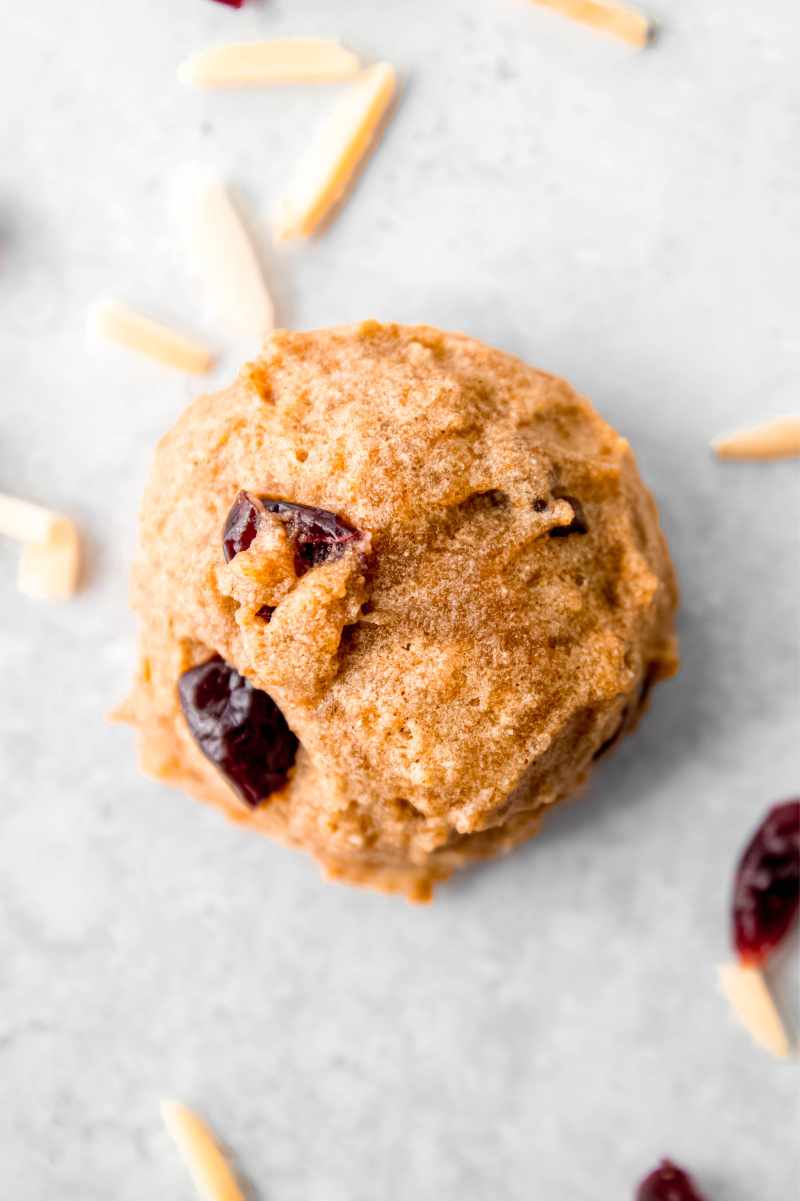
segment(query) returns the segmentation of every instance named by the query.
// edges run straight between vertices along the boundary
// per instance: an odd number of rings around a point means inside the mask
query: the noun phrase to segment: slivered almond
[[[741,429],[715,439],[711,444],[716,454],[723,458],[746,459],[769,459],[800,456],[800,417],[782,417],[753,427]]]
[[[21,542],[43,542],[49,537],[54,525],[59,519],[59,515],[44,507],[21,499],[5,495],[0,495],[0,533]]]
[[[23,547],[18,569],[17,585],[20,592],[33,598],[51,600],[66,600],[76,591],[80,562],[80,544],[77,529],[69,518],[56,516],[48,535],[44,540],[28,542]]]
[[[177,74],[182,83],[205,88],[218,87],[258,86],[299,82],[328,82],[352,77],[359,71],[359,57],[333,40],[310,38],[286,38],[259,42],[230,44],[210,48],[196,53],[179,66]]]
[[[533,0],[533,2],[550,9],[599,31],[615,36],[637,47],[644,47],[652,36],[654,28],[652,22],[642,13],[631,7],[602,0]]]
[[[720,986],[734,1013],[757,1044],[775,1057],[783,1058],[789,1055],[789,1041],[776,1007],[760,970],[754,967],[746,967],[736,962],[721,965],[718,970]]]
[[[227,1162],[207,1125],[189,1108],[175,1101],[161,1101],[161,1111],[164,1122],[178,1149],[189,1171],[199,1197],[204,1201],[244,1201],[243,1195]]]
[[[17,498],[0,495],[0,533],[23,543],[17,578],[18,590],[31,597],[54,600],[67,599],[76,590],[80,558],[80,544],[77,529],[69,518],[38,505]]]
[[[89,330],[103,339],[117,343],[165,364],[192,374],[202,374],[208,372],[213,365],[213,356],[207,348],[168,327],[154,321],[115,301],[111,300],[98,303],[90,313]]]
[[[222,183],[199,172],[184,173],[181,191],[182,221],[190,254],[214,301],[221,322],[228,327],[230,334],[255,338],[260,342],[274,327],[274,308],[253,246],[243,223]]]
[[[365,70],[338,101],[301,161],[294,181],[279,203],[275,223],[276,237],[283,239],[308,237],[323,220],[345,192],[376,133],[396,91],[396,73],[389,63],[379,63]]]

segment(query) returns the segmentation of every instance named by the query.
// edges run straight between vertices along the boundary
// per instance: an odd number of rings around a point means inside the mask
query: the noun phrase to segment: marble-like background
[[[15,546],[0,545],[0,1192],[11,1201],[184,1201],[192,1190],[160,1126],[157,1098],[174,1094],[199,1107],[231,1145],[258,1201],[531,1201],[609,1201],[631,1197],[635,1180],[664,1152],[694,1167],[711,1201],[787,1201],[797,1177],[798,1068],[768,1061],[733,1024],[715,990],[714,964],[727,954],[727,906],[732,862],[765,806],[798,790],[797,466],[718,464],[706,447],[716,432],[800,406],[800,7],[791,0],[651,0],[665,28],[656,46],[640,55],[516,0],[255,0],[239,13],[202,0],[4,0],[0,55],[0,488],[73,512],[88,540],[87,587],[71,605],[49,608],[15,594]],[[166,204],[176,163],[205,161],[233,182],[263,245],[283,324],[308,327],[373,316],[459,327],[570,377],[631,440],[659,500],[682,580],[683,674],[659,691],[641,733],[601,770],[586,799],[555,816],[537,843],[446,888],[431,909],[322,884],[310,861],[253,837],[136,774],[131,733],[103,722],[129,680],[135,634],[125,601],[136,508],[152,446],[198,386],[115,350],[87,350],[83,332],[87,304],[106,291],[220,342],[222,382],[252,347],[227,344],[199,303]],[[323,238],[299,248],[270,249],[266,214],[332,91],[308,89],[201,95],[175,83],[175,63],[210,40],[284,33],[334,33],[368,57],[391,57],[405,78],[398,110],[349,203]],[[773,973],[791,1013],[791,955]]]

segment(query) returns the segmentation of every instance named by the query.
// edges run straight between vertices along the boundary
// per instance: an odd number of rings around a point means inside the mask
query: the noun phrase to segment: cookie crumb
[[[396,91],[396,73],[390,64],[382,62],[366,69],[340,98],[301,161],[294,181],[279,202],[274,228],[277,239],[304,238],[310,236],[342,197],[352,180],[359,164],[373,141]]]
[[[201,88],[259,86],[291,83],[330,82],[353,77],[360,69],[359,57],[334,40],[297,37],[247,43],[235,43],[212,47],[193,54],[178,67],[177,76],[181,83]]]
[[[644,14],[631,7],[601,0],[533,0],[533,2],[557,12],[598,31],[615,36],[639,48],[646,46],[652,39],[655,29],[653,24]]]
[[[765,422],[756,426],[737,430],[729,434],[713,439],[711,446],[719,458],[764,460],[800,456],[800,417],[788,416]]]
[[[166,1127],[174,1141],[188,1169],[199,1197],[204,1201],[244,1201],[243,1195],[225,1158],[219,1148],[208,1126],[191,1110],[180,1102],[163,1100],[161,1104],[161,1113]]]
[[[162,363],[191,374],[205,374],[213,368],[213,355],[207,348],[168,327],[156,322],[113,300],[98,302],[90,312],[89,321],[89,332],[104,340],[116,343]]]
[[[789,1055],[790,1048],[788,1038],[775,1004],[762,974],[758,968],[734,962],[720,965],[718,970],[720,988],[736,1016],[747,1030],[756,1044],[775,1057],[784,1058]]]

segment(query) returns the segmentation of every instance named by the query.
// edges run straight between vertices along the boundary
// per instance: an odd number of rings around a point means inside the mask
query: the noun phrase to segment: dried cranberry
[[[257,535],[259,518],[262,510],[257,500],[242,490],[237,496],[228,514],[223,530],[223,551],[226,562],[230,562],[233,557],[241,551],[247,550]]]
[[[566,500],[571,506],[573,510],[573,517],[569,525],[551,529],[548,534],[552,537],[565,537],[573,533],[582,534],[587,534],[589,529],[582,503],[574,496],[561,492],[554,492],[554,498]]]
[[[238,9],[242,8],[246,0],[217,0],[218,3],[222,3],[228,6]]]
[[[664,1159],[657,1168],[642,1181],[636,1193],[636,1201],[704,1201],[703,1197],[688,1174],[669,1160]]]
[[[732,913],[733,941],[741,962],[750,965],[760,965],[779,944],[793,923],[800,905],[800,800],[794,799],[773,807],[755,833],[739,861],[735,879]]]
[[[294,547],[296,573],[300,576],[313,567],[341,556],[347,544],[364,537],[362,532],[350,526],[335,514],[326,510],[267,497],[259,497],[240,491],[228,515],[223,532],[223,551],[227,561],[250,546],[256,535],[261,514],[266,511],[274,514],[284,523],[288,536]]]
[[[279,517],[285,524],[290,540],[294,543],[298,576],[313,567],[331,559],[340,557],[346,545],[362,536],[359,531],[349,526],[333,513],[322,509],[268,498],[262,498],[265,509]]]
[[[253,806],[283,786],[295,758],[298,742],[274,701],[264,692],[256,688],[220,657],[216,657],[182,674],[178,687],[181,706],[191,732],[202,752],[227,778],[247,804]]]

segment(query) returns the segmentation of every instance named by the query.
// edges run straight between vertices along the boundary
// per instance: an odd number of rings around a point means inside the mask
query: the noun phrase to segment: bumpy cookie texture
[[[331,877],[427,899],[434,885],[470,862],[507,851],[536,832],[544,811],[582,786],[594,761],[635,724],[652,684],[676,670],[674,576],[653,501],[640,480],[630,448],[567,383],[461,335],[367,322],[360,326],[307,333],[277,332],[229,390],[196,401],[159,445],[143,508],[133,593],[141,624],[141,667],[126,714],[138,727],[144,769],[223,809],[230,817],[311,852]],[[228,743],[215,756],[195,738],[180,701],[183,673],[218,656],[228,665],[237,693],[225,708],[226,738],[239,738],[239,717],[254,707],[241,679],[273,700],[298,743],[275,754],[283,766],[276,790],[256,802],[220,768]]]

